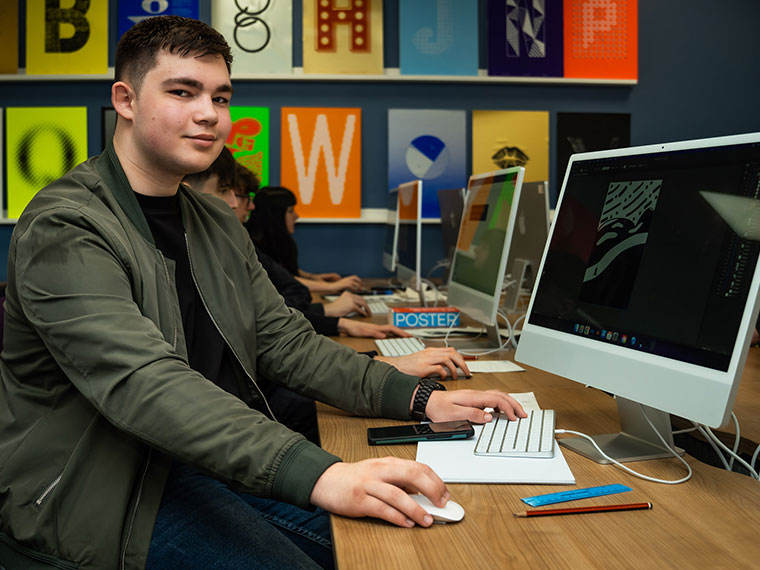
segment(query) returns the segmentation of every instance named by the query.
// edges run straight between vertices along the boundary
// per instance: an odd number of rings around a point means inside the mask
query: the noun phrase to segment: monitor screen
[[[421,287],[421,226],[422,204],[422,184],[421,180],[417,180],[402,184],[397,188],[398,200],[398,214],[397,261],[396,274],[401,283],[413,289],[419,291]]]
[[[648,406],[717,428],[729,416],[755,321],[759,277],[757,273],[760,182],[760,133],[583,154],[572,156],[516,356],[518,360]]]
[[[398,233],[398,189],[394,188],[389,191],[387,197],[387,208],[386,231],[383,252],[383,265],[385,269],[391,272],[396,272],[396,257]]]
[[[494,326],[496,322],[511,235],[516,213],[512,206],[519,198],[524,172],[524,167],[515,167],[486,174],[473,175],[469,180],[465,205],[449,277],[448,294],[448,303],[487,325]]]
[[[524,182],[521,189],[519,202],[517,204],[517,214],[509,250],[503,307],[507,313],[517,311],[520,297],[526,298],[532,290],[549,232],[548,182]]]

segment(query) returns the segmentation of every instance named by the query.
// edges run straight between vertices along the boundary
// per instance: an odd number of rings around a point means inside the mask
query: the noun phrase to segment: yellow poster
[[[303,0],[303,67],[305,73],[352,74],[383,74],[383,23],[382,0]]]
[[[14,74],[18,72],[18,44],[19,40],[18,31],[18,0],[2,0],[0,3],[0,73],[10,73]]]
[[[545,111],[492,111],[474,110],[472,114],[472,155],[473,174],[485,173],[514,166],[522,166],[526,168],[524,181],[547,181],[549,173],[549,113]]]
[[[105,74],[108,70],[108,2],[85,0],[27,0],[26,25],[26,74]]]
[[[281,184],[294,192],[298,199],[297,211],[302,218],[359,218],[361,214],[361,108],[281,108]]]
[[[6,111],[6,151],[8,210],[8,218],[18,218],[33,196],[42,188],[62,175],[87,158],[87,107],[8,107]]]

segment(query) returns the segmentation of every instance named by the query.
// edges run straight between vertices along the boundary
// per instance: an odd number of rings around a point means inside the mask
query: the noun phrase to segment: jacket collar
[[[99,157],[96,167],[104,182],[128,218],[146,240],[155,245],[151,230],[135,196],[134,192],[124,172],[114,148],[112,141],[109,141],[104,152]]]

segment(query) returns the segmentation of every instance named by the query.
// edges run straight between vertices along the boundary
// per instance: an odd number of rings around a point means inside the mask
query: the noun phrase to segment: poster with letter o
[[[8,107],[6,111],[6,149],[8,212],[8,217],[12,219],[18,218],[29,202],[40,189],[57,179],[87,158],[87,107]]]

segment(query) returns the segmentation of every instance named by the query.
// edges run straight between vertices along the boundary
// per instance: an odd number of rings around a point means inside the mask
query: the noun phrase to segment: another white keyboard
[[[474,450],[475,455],[501,457],[546,458],[554,457],[555,415],[554,410],[535,410],[528,412],[528,418],[519,418],[515,421],[510,421],[504,413],[498,413],[490,423],[484,425]]]
[[[396,338],[376,339],[375,342],[377,348],[381,355],[390,357],[403,356],[415,353],[425,349],[424,343],[416,338],[412,337],[406,337],[404,338]]]
[[[379,300],[368,300],[367,304],[372,314],[387,314],[390,310],[390,308],[385,301]]]

